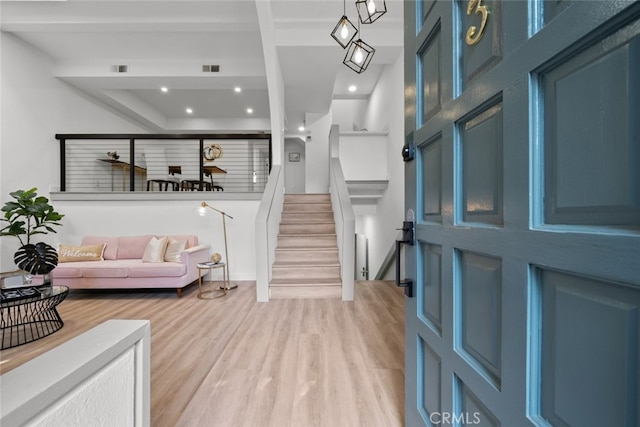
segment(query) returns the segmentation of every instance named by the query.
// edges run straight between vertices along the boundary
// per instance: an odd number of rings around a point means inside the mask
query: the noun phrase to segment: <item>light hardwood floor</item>
[[[75,291],[58,307],[65,324],[61,331],[39,341],[0,352],[0,373],[5,372],[108,319],[151,319],[151,423],[153,427],[174,426],[274,426],[329,426],[333,427],[370,426],[391,427],[404,425],[404,313],[402,292],[391,281],[356,282],[355,301],[296,299],[257,303],[254,283],[241,283],[225,297],[217,300],[196,299],[197,286],[190,286],[179,300],[173,292],[120,293]]]

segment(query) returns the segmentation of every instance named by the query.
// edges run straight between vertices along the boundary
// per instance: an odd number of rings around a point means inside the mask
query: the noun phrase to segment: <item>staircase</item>
[[[276,250],[276,255],[272,270],[272,279],[270,285],[270,299],[301,298],[341,298],[342,294],[339,259],[331,201],[329,194],[285,195],[284,206]]]

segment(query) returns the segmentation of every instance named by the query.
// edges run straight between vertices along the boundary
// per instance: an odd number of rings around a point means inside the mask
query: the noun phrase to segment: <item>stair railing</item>
[[[391,268],[391,267],[395,265],[396,255],[396,240],[400,240],[402,237],[402,233],[398,232],[396,239],[392,242],[388,252],[375,276],[374,280],[384,280],[387,273]]]
[[[284,176],[281,165],[273,165],[256,217],[255,225],[256,241],[256,297],[258,302],[265,302],[269,301],[269,284],[271,280],[272,265],[275,259],[275,254],[284,201]]]
[[[353,272],[355,267],[355,217],[341,165],[340,161],[338,157],[332,157],[330,161],[330,190],[334,219],[336,230],[338,248],[341,267],[342,291],[342,301],[352,301],[354,298],[354,276]]]

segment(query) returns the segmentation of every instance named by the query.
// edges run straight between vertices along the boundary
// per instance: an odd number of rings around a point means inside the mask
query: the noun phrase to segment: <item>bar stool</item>
[[[179,191],[179,184],[177,181],[173,181],[157,179],[152,179],[147,181],[147,185],[146,190],[151,192],[153,188],[152,184],[157,183],[159,187],[159,191],[168,191],[170,185],[172,191]]]
[[[207,191],[211,191],[212,187],[211,183],[205,181],[195,180],[182,180],[181,185],[181,191],[193,191],[195,190],[200,191],[206,190]]]

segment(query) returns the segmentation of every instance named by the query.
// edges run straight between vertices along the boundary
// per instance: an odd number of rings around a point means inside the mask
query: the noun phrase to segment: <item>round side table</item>
[[[222,261],[217,263],[201,263],[197,264],[198,272],[198,283],[199,289],[197,297],[200,299],[214,299],[222,297],[226,295],[226,290],[228,287],[228,279],[226,273],[226,264]],[[209,290],[203,290],[203,276],[208,273],[211,274],[214,269],[222,269],[223,275],[223,285],[219,289]],[[209,283],[214,283],[210,279]]]

